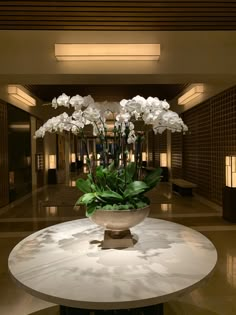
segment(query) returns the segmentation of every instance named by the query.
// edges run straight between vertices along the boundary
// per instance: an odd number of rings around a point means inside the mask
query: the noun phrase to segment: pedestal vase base
[[[102,243],[102,249],[115,249],[132,247],[134,246],[134,242],[130,231],[129,229],[121,231],[105,230],[104,233],[104,239]]]

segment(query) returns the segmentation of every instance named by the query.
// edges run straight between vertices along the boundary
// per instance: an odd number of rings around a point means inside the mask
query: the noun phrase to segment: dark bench
[[[172,184],[172,191],[177,193],[183,196],[192,196],[192,189],[197,187],[197,185],[188,181],[187,181],[183,179],[173,179],[171,180]]]

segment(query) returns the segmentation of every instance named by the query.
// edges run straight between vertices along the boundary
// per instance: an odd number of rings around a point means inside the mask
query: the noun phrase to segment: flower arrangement
[[[89,173],[86,179],[80,178],[76,181],[77,188],[84,193],[76,203],[86,205],[87,210],[86,215],[91,216],[97,209],[114,210],[136,209],[146,207],[150,202],[145,193],[153,188],[161,180],[161,169],[159,168],[142,178],[141,170],[142,166],[142,146],[144,138],[144,133],[135,131],[134,121],[141,120],[147,125],[151,125],[155,133],[161,133],[166,129],[172,132],[184,132],[188,130],[187,126],[183,122],[176,112],[169,110],[169,105],[166,101],[162,101],[155,97],[149,97],[146,99],[140,96],[136,96],[129,100],[124,99],[119,103],[117,103],[117,108],[105,108],[106,102],[104,104],[96,103],[93,98],[89,95],[85,97],[78,95],[71,97],[64,94],[52,100],[52,107],[55,108],[59,106],[70,107],[74,108],[74,112],[70,117],[66,112],[50,119],[41,126],[35,133],[35,138],[44,137],[46,131],[50,133],[68,131],[80,137],[84,145],[86,151]],[[84,130],[85,125],[92,125],[93,129],[93,135],[99,139],[102,148],[101,155],[101,165],[94,168],[89,157]],[[128,157],[130,146],[134,147],[135,155],[134,162],[130,162]],[[109,152],[108,141],[111,137],[113,144],[113,153]],[[113,120],[114,125],[110,131],[108,121]]]

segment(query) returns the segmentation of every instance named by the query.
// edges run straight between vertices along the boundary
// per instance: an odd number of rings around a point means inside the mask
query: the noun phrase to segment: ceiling
[[[70,96],[73,96],[77,94],[84,96],[90,95],[96,100],[94,101],[102,102],[106,100],[109,101],[119,101],[124,98],[129,99],[137,95],[140,95],[146,98],[150,96],[158,96],[158,98],[162,100],[165,99],[169,101],[184,90],[187,86],[187,84],[162,84],[138,85],[140,84],[132,85],[119,85],[114,85],[25,85],[24,87],[44,102],[51,102],[54,97],[57,97],[63,93],[65,93]]]
[[[5,41],[2,63],[8,67],[0,70],[4,73],[13,73],[13,82],[20,84],[25,84],[24,87],[44,102],[51,102],[53,97],[61,95],[63,92],[71,96],[78,94],[84,96],[90,94],[97,101],[116,101],[124,98],[129,99],[136,95],[149,96],[157,96],[161,99],[171,100],[181,93],[191,83],[201,82],[203,75],[202,69],[205,63],[207,68],[205,77],[215,73],[210,67],[214,62],[215,50],[218,54],[222,53],[214,47],[214,54],[206,36],[198,35],[204,37],[199,43],[199,37],[192,43],[192,34],[201,33],[192,31],[228,31],[231,35],[236,28],[236,1],[202,0],[175,0],[145,1],[138,0],[98,1],[94,0],[80,1],[75,0],[67,1],[35,1],[31,0],[19,1],[0,1],[0,30]],[[129,67],[120,67],[116,64],[113,68],[106,64],[102,65],[81,63],[77,65],[63,64],[56,64],[52,57],[50,48],[53,42],[73,41],[79,34],[79,41],[101,42],[101,38],[108,42],[121,42],[124,38],[126,42],[142,42],[146,39],[148,43],[159,41],[163,44],[163,59],[156,65],[140,65],[138,72],[134,66],[129,63]],[[204,46],[204,58],[200,55],[199,67],[195,67],[196,63],[191,61],[198,52],[198,46]],[[183,59],[182,50],[190,40],[192,45]],[[227,37],[222,47],[228,47],[232,44]],[[184,74],[178,77],[180,64]],[[213,44],[216,32],[211,32]],[[109,75],[117,78],[112,80],[106,79]],[[46,37],[41,31],[50,31]],[[128,76],[133,78],[130,82]],[[225,32],[221,32],[225,38]],[[218,73],[222,72],[219,68]],[[13,30],[8,32],[4,30]]]
[[[13,1],[0,1],[0,30],[74,30],[105,31],[178,31],[211,30],[236,30],[236,1],[202,0],[168,0],[154,1],[132,0],[126,1],[122,0],[116,1],[93,1],[89,0],[85,1],[35,1],[31,0],[21,1]]]

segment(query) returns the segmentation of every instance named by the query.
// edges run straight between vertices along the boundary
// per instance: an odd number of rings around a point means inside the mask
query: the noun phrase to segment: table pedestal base
[[[123,309],[119,310],[90,310],[75,308],[68,307],[64,306],[60,306],[60,315],[163,315],[164,313],[164,309],[163,304],[159,304],[157,305],[149,306],[140,308],[126,309],[128,310]]]

